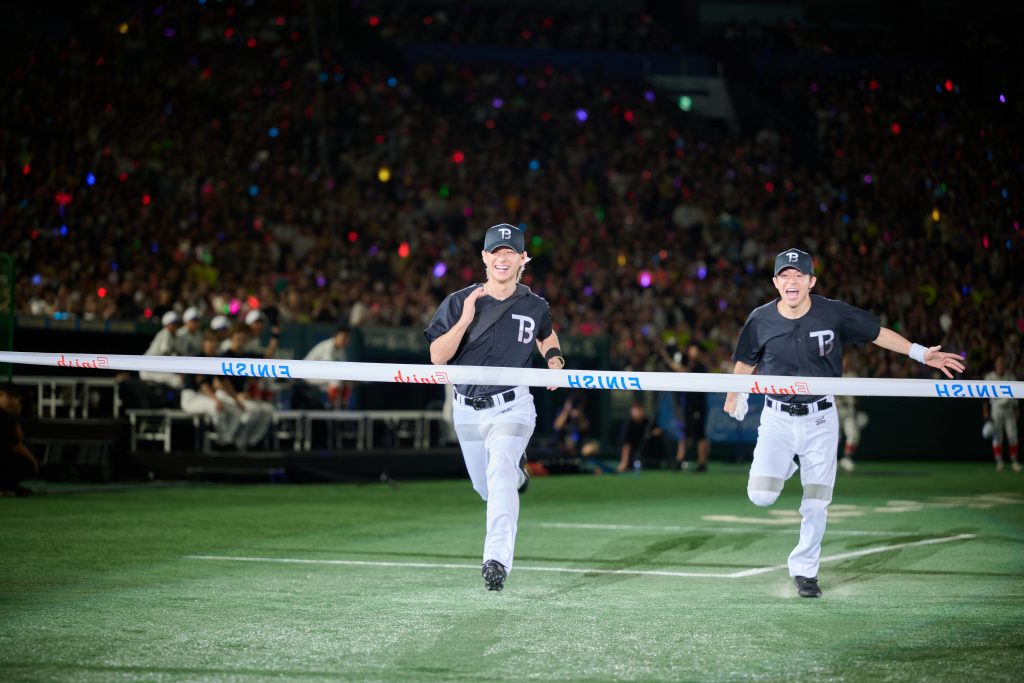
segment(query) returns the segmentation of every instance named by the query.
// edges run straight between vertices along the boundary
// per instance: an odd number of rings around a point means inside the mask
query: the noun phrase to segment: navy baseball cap
[[[782,252],[777,255],[775,261],[774,275],[778,275],[782,271],[788,268],[794,268],[804,274],[810,275],[814,275],[813,261],[811,255],[804,251],[793,248]]]
[[[484,250],[488,252],[492,252],[500,247],[508,247],[512,249],[517,253],[522,253],[524,250],[524,233],[516,227],[508,224],[503,223],[491,227],[486,231],[484,246]]]

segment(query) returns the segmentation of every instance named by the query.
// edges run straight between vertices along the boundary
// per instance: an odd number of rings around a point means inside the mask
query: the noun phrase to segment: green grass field
[[[27,499],[0,499],[0,681],[1018,681],[1024,679],[1024,475],[994,472],[989,464],[862,463],[855,475],[840,476],[823,552],[821,600],[798,599],[784,564],[796,538],[799,483],[792,481],[774,508],[758,509],[745,499],[745,467],[716,464],[708,475],[662,472],[597,477],[586,475],[536,478],[524,498],[515,566],[502,593],[486,592],[478,573],[485,511],[466,480],[310,485],[205,485],[77,490],[56,486]]]

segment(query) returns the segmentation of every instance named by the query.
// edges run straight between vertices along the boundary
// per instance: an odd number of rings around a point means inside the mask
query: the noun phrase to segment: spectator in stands
[[[710,450],[710,441],[706,435],[705,430],[707,415],[707,396],[706,392],[689,391],[677,393],[681,401],[680,409],[683,415],[683,437],[677,442],[676,459],[676,469],[687,470],[686,456],[688,442],[695,444],[697,454],[697,466],[694,472],[701,473],[706,472]],[[691,343],[687,347],[685,357],[679,353],[679,360],[669,355],[666,348],[659,344],[655,348],[666,364],[672,371],[686,373],[707,373],[709,369],[703,360],[703,353],[700,345]]]
[[[181,318],[175,310],[169,310],[163,314],[161,321],[163,326],[154,337],[144,354],[150,356],[171,356],[180,355],[177,332],[180,326]],[[175,389],[180,389],[182,385],[182,376],[171,371],[142,371],[138,374],[143,381],[156,383]]]
[[[220,387],[242,410],[240,425],[235,440],[239,450],[248,450],[262,442],[270,429],[273,419],[273,406],[262,398],[264,393],[258,378],[234,375],[224,377]],[[245,348],[249,335],[248,329],[244,324],[236,323],[229,338],[229,347],[221,356],[236,358],[259,358],[246,352]]]
[[[351,384],[337,380],[319,379],[299,380],[292,380],[292,407],[296,409],[320,409],[331,408],[336,409],[348,405],[352,390]],[[347,324],[342,323],[336,328],[332,336],[317,343],[306,355],[304,360],[343,362],[348,360],[347,350],[349,343],[350,333]]]
[[[857,396],[836,395],[836,406],[844,440],[843,453],[837,463],[845,472],[853,472],[856,466],[854,456],[859,446],[862,429],[867,426],[869,419],[868,415],[859,409],[859,402]],[[854,362],[850,360],[852,353],[843,356],[843,377],[858,377],[857,373],[852,370]]]
[[[215,335],[218,341],[218,350],[221,344],[227,339],[230,333],[231,323],[230,319],[224,315],[216,315],[210,320],[209,327],[209,331]]]
[[[637,400],[630,405],[629,418],[623,426],[620,442],[620,461],[616,469],[619,474],[631,470],[638,471],[644,467],[659,463],[664,459],[666,452],[663,432],[647,414],[643,400]]]
[[[586,413],[586,395],[578,392],[568,396],[556,416],[553,425],[558,441],[558,448],[563,457],[578,458],[583,469],[598,474],[616,471],[600,461],[600,442],[590,435],[590,421]]]
[[[203,344],[204,336],[201,329],[200,311],[195,307],[188,307],[182,315],[183,324],[177,331],[177,350],[179,355],[188,356],[200,356],[203,352]]]
[[[1013,472],[1021,472],[1022,468],[1019,458],[1017,400],[1001,396],[991,398],[983,403],[983,417],[987,424],[986,428],[991,430],[992,450],[997,472],[1005,468],[1004,456],[1008,454]],[[992,370],[987,373],[984,378],[987,382],[1016,381],[1016,376],[1007,369],[1004,356],[998,355],[995,359]]]
[[[39,462],[26,446],[20,419],[22,408],[19,390],[13,385],[0,385],[0,497],[31,495],[32,491],[20,485],[23,480],[34,478],[39,472]]]
[[[187,413],[208,415],[214,430],[214,441],[221,447],[236,444],[241,451],[248,445],[248,437],[239,438],[245,405],[224,388],[227,380],[219,376],[184,374],[181,395],[181,409]],[[216,357],[218,341],[214,334],[207,332],[202,339],[200,352],[194,355],[201,356]]]
[[[266,326],[266,316],[260,311],[255,309],[249,311],[244,318],[244,325],[247,331],[246,340],[243,349],[248,357],[261,358],[275,358],[278,349],[281,331],[279,326],[275,324],[272,328],[270,342],[265,348],[262,344],[261,339]],[[231,346],[231,333],[222,341],[220,347],[222,354]]]

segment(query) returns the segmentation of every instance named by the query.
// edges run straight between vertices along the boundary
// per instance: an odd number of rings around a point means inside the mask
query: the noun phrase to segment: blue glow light
[[[576,119],[581,122],[585,122],[588,118],[588,114],[586,110],[582,109],[578,109],[575,113]]]
[[[86,177],[86,182],[88,186],[92,186],[95,184],[96,180],[95,175],[91,172],[89,172]]]
[[[33,285],[40,285],[41,283],[41,275],[37,273],[32,276],[31,281]]]
[[[397,78],[396,78],[392,76],[388,78],[386,82],[388,86],[392,88],[396,87],[398,82]]]
[[[277,138],[279,134],[279,129],[276,127],[271,127],[268,132],[269,137],[273,138]]]
[[[535,159],[531,159],[528,165],[531,171],[535,171],[539,170],[540,166],[539,162]]]
[[[248,190],[248,194],[253,197],[257,196],[259,193],[259,187],[254,184],[249,186]]]

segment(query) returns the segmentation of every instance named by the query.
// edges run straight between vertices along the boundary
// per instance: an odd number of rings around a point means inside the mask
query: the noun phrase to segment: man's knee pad
[[[748,497],[755,505],[763,507],[772,505],[776,501],[779,496],[779,492],[763,490],[747,489]]]

